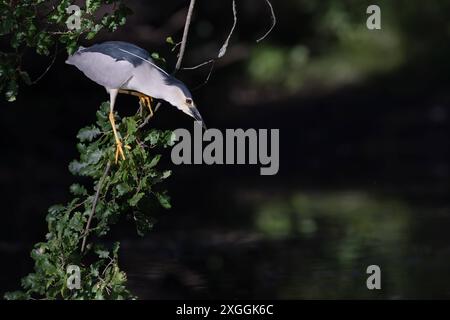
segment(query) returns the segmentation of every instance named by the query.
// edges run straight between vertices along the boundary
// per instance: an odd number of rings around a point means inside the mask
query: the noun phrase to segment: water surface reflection
[[[450,222],[450,217],[445,208],[420,208],[399,200],[372,196],[366,192],[349,191],[336,193],[313,193],[295,192],[288,196],[279,196],[253,192],[241,193],[234,199],[252,212],[253,224],[241,230],[229,230],[222,228],[180,230],[170,235],[154,234],[144,241],[123,243],[123,267],[128,270],[131,289],[141,298],[285,298],[289,299],[380,298],[396,299],[403,298],[448,298],[446,270],[450,267],[449,235],[444,226]],[[372,264],[380,265],[382,272],[382,291],[371,291],[366,288],[366,267]]]

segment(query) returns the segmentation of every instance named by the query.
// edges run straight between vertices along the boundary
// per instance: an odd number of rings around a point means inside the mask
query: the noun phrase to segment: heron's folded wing
[[[76,66],[81,71],[89,78],[95,82],[109,89],[118,89],[125,83],[132,78],[134,67],[131,63],[125,60],[117,60],[110,56],[97,52],[88,52],[80,50],[67,59],[66,63]]]

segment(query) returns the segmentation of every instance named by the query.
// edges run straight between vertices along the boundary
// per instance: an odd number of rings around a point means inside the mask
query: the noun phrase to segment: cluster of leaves
[[[108,119],[109,103],[103,103],[97,114],[97,124],[79,130],[78,136],[79,142],[77,146],[80,153],[80,159],[72,162],[68,169],[75,175],[89,177],[95,181],[92,193],[83,184],[73,184],[70,189],[73,198],[67,205],[57,205],[50,208],[46,219],[48,223],[48,231],[45,242],[37,243],[32,251],[31,256],[35,262],[34,272],[22,279],[23,291],[8,293],[6,299],[127,299],[133,297],[126,288],[126,274],[118,267],[118,252],[119,246],[116,242],[111,250],[102,245],[91,242],[107,234],[110,228],[122,214],[127,214],[135,221],[138,233],[142,235],[152,227],[154,220],[148,209],[148,203],[157,199],[164,208],[170,208],[170,200],[165,191],[158,190],[158,184],[170,176],[170,171],[158,171],[157,166],[161,156],[155,152],[173,145],[176,136],[170,131],[162,131],[154,129],[140,129],[143,119],[141,114],[121,119],[118,129],[125,147],[126,159],[116,164],[114,159],[116,147],[113,132]],[[81,290],[67,288],[67,268],[71,265],[79,266],[81,273]],[[83,242],[84,238],[88,239],[84,250]],[[92,215],[92,225],[88,226]]]
[[[66,23],[75,13],[67,10],[72,3],[68,0],[19,0],[15,1],[7,0],[0,0],[0,41],[10,43],[11,52],[0,52],[0,93],[4,92],[7,101],[15,101],[17,94],[20,80],[28,84],[32,83],[28,73],[22,69],[22,61],[26,48],[32,48],[40,55],[48,56],[57,43],[63,44],[69,54],[75,52],[78,47],[78,40],[82,37],[89,40],[93,38],[100,30],[105,29],[112,31],[125,24],[127,15],[132,11],[120,0],[86,0],[84,7],[80,8],[79,16],[80,22],[79,28],[69,29]],[[98,12],[101,7],[109,11],[99,18]]]

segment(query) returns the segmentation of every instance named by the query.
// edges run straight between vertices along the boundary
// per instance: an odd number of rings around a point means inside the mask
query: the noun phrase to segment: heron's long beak
[[[207,128],[203,119],[195,105],[189,108],[190,114],[196,121],[200,121],[201,122],[204,129],[206,130]]]

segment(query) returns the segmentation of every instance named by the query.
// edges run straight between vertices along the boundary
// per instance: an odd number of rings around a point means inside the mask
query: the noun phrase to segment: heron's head
[[[200,114],[195,105],[192,95],[185,85],[180,81],[172,77],[171,77],[166,80],[167,89],[167,93],[164,100],[165,100],[185,113],[192,117],[197,121],[201,121],[204,124],[203,120]]]

